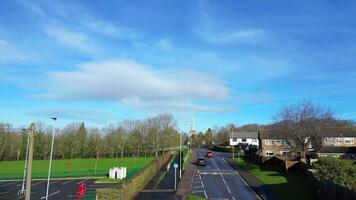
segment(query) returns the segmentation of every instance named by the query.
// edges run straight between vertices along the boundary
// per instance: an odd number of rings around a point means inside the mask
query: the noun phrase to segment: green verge
[[[188,200],[205,200],[205,198],[199,196],[193,195],[189,195]]]
[[[188,152],[188,156],[187,159],[183,164],[183,170],[187,169],[187,168],[189,165],[192,159],[192,151],[189,149],[185,149],[186,153],[182,154],[185,155],[187,155]]]
[[[281,199],[290,200],[297,200],[301,199],[306,200],[313,200],[313,193],[311,187],[310,187],[306,176],[300,173],[294,172],[282,173],[273,169],[269,167],[264,167],[262,168],[258,165],[253,162],[243,158],[237,159],[236,157],[235,161],[242,167],[268,187]],[[294,193],[296,195],[290,195]]]
[[[51,177],[55,178],[74,177],[100,177],[106,175],[111,167],[118,167],[123,166],[127,167],[127,177],[131,176],[137,172],[144,167],[153,160],[153,157],[141,157],[137,158],[130,157],[126,158],[104,159],[99,159],[97,162],[97,168],[96,173],[94,169],[96,160],[94,159],[79,159],[53,160],[52,164],[52,168]],[[0,161],[0,179],[22,179],[23,173],[24,161]],[[33,160],[33,169],[32,178],[46,178],[48,170],[48,160]]]

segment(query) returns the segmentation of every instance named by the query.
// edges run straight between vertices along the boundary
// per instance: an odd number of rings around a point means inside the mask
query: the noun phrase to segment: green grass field
[[[127,177],[131,176],[147,165],[151,161],[153,160],[153,157],[147,157],[133,158],[128,158],[102,159],[98,159],[96,174],[95,171],[95,159],[83,159],[61,160],[53,160],[52,164],[52,168],[51,177],[78,177],[95,176],[99,177],[104,175],[108,173],[110,168],[115,166],[119,167],[123,166],[127,167]],[[24,161],[0,161],[0,179],[20,179],[23,175]],[[34,160],[33,163],[33,169],[32,178],[46,178],[48,170],[48,160]]]
[[[308,183],[307,177],[299,173],[295,172],[282,173],[270,168],[266,168],[261,169],[260,166],[250,161],[243,159],[245,158],[235,159],[235,160],[241,167],[245,169],[273,191],[280,199],[296,200],[301,199],[305,200],[309,200],[313,199],[313,196],[311,188]],[[290,195],[292,194],[298,194],[296,195]]]

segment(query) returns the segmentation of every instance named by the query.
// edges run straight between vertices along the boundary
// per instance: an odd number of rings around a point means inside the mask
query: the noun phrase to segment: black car
[[[201,157],[200,156],[197,160],[197,165],[200,166],[206,166],[205,158]]]

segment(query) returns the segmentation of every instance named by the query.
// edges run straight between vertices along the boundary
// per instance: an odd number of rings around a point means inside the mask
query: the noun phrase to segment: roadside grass
[[[95,174],[95,159],[75,159],[57,160],[53,160],[52,164],[52,168],[51,177],[55,178],[70,177],[100,177],[107,174],[112,166],[119,167],[123,166],[127,167],[127,177],[131,176],[147,165],[151,161],[155,158],[151,157],[140,157],[138,158],[129,157],[125,158],[103,159],[97,160],[97,169]],[[24,161],[0,161],[0,179],[21,179],[23,175]],[[32,175],[33,178],[46,178],[48,170],[48,160],[34,160],[32,168],[33,168]]]
[[[192,152],[191,150],[187,148],[187,149],[184,150],[187,151],[183,154],[185,158],[186,154],[188,156],[186,160],[183,164],[183,170],[186,170],[190,163],[192,159]]]
[[[188,200],[205,200],[205,198],[199,196],[193,195],[189,195]]]
[[[282,173],[271,168],[265,167],[261,169],[260,166],[250,161],[243,158],[237,159],[236,157],[235,161],[242,167],[268,187],[281,199],[299,200],[300,199],[306,200],[310,200],[314,199],[312,190],[309,184],[306,176],[297,172]]]

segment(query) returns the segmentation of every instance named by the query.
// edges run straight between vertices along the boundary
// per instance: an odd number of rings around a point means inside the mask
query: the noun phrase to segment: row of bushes
[[[97,189],[96,194],[97,200],[124,200],[133,199],[145,186],[151,179],[163,166],[167,164],[167,163],[174,155],[170,153],[165,153],[149,163],[148,165],[130,179],[122,184],[117,187],[119,188],[107,188]]]
[[[223,146],[218,146],[216,145],[211,148],[210,149],[214,151],[223,152],[230,152],[230,154],[233,150],[233,148],[235,153],[236,153],[241,150],[240,149],[239,147],[232,148],[231,146],[225,146],[227,147]]]

